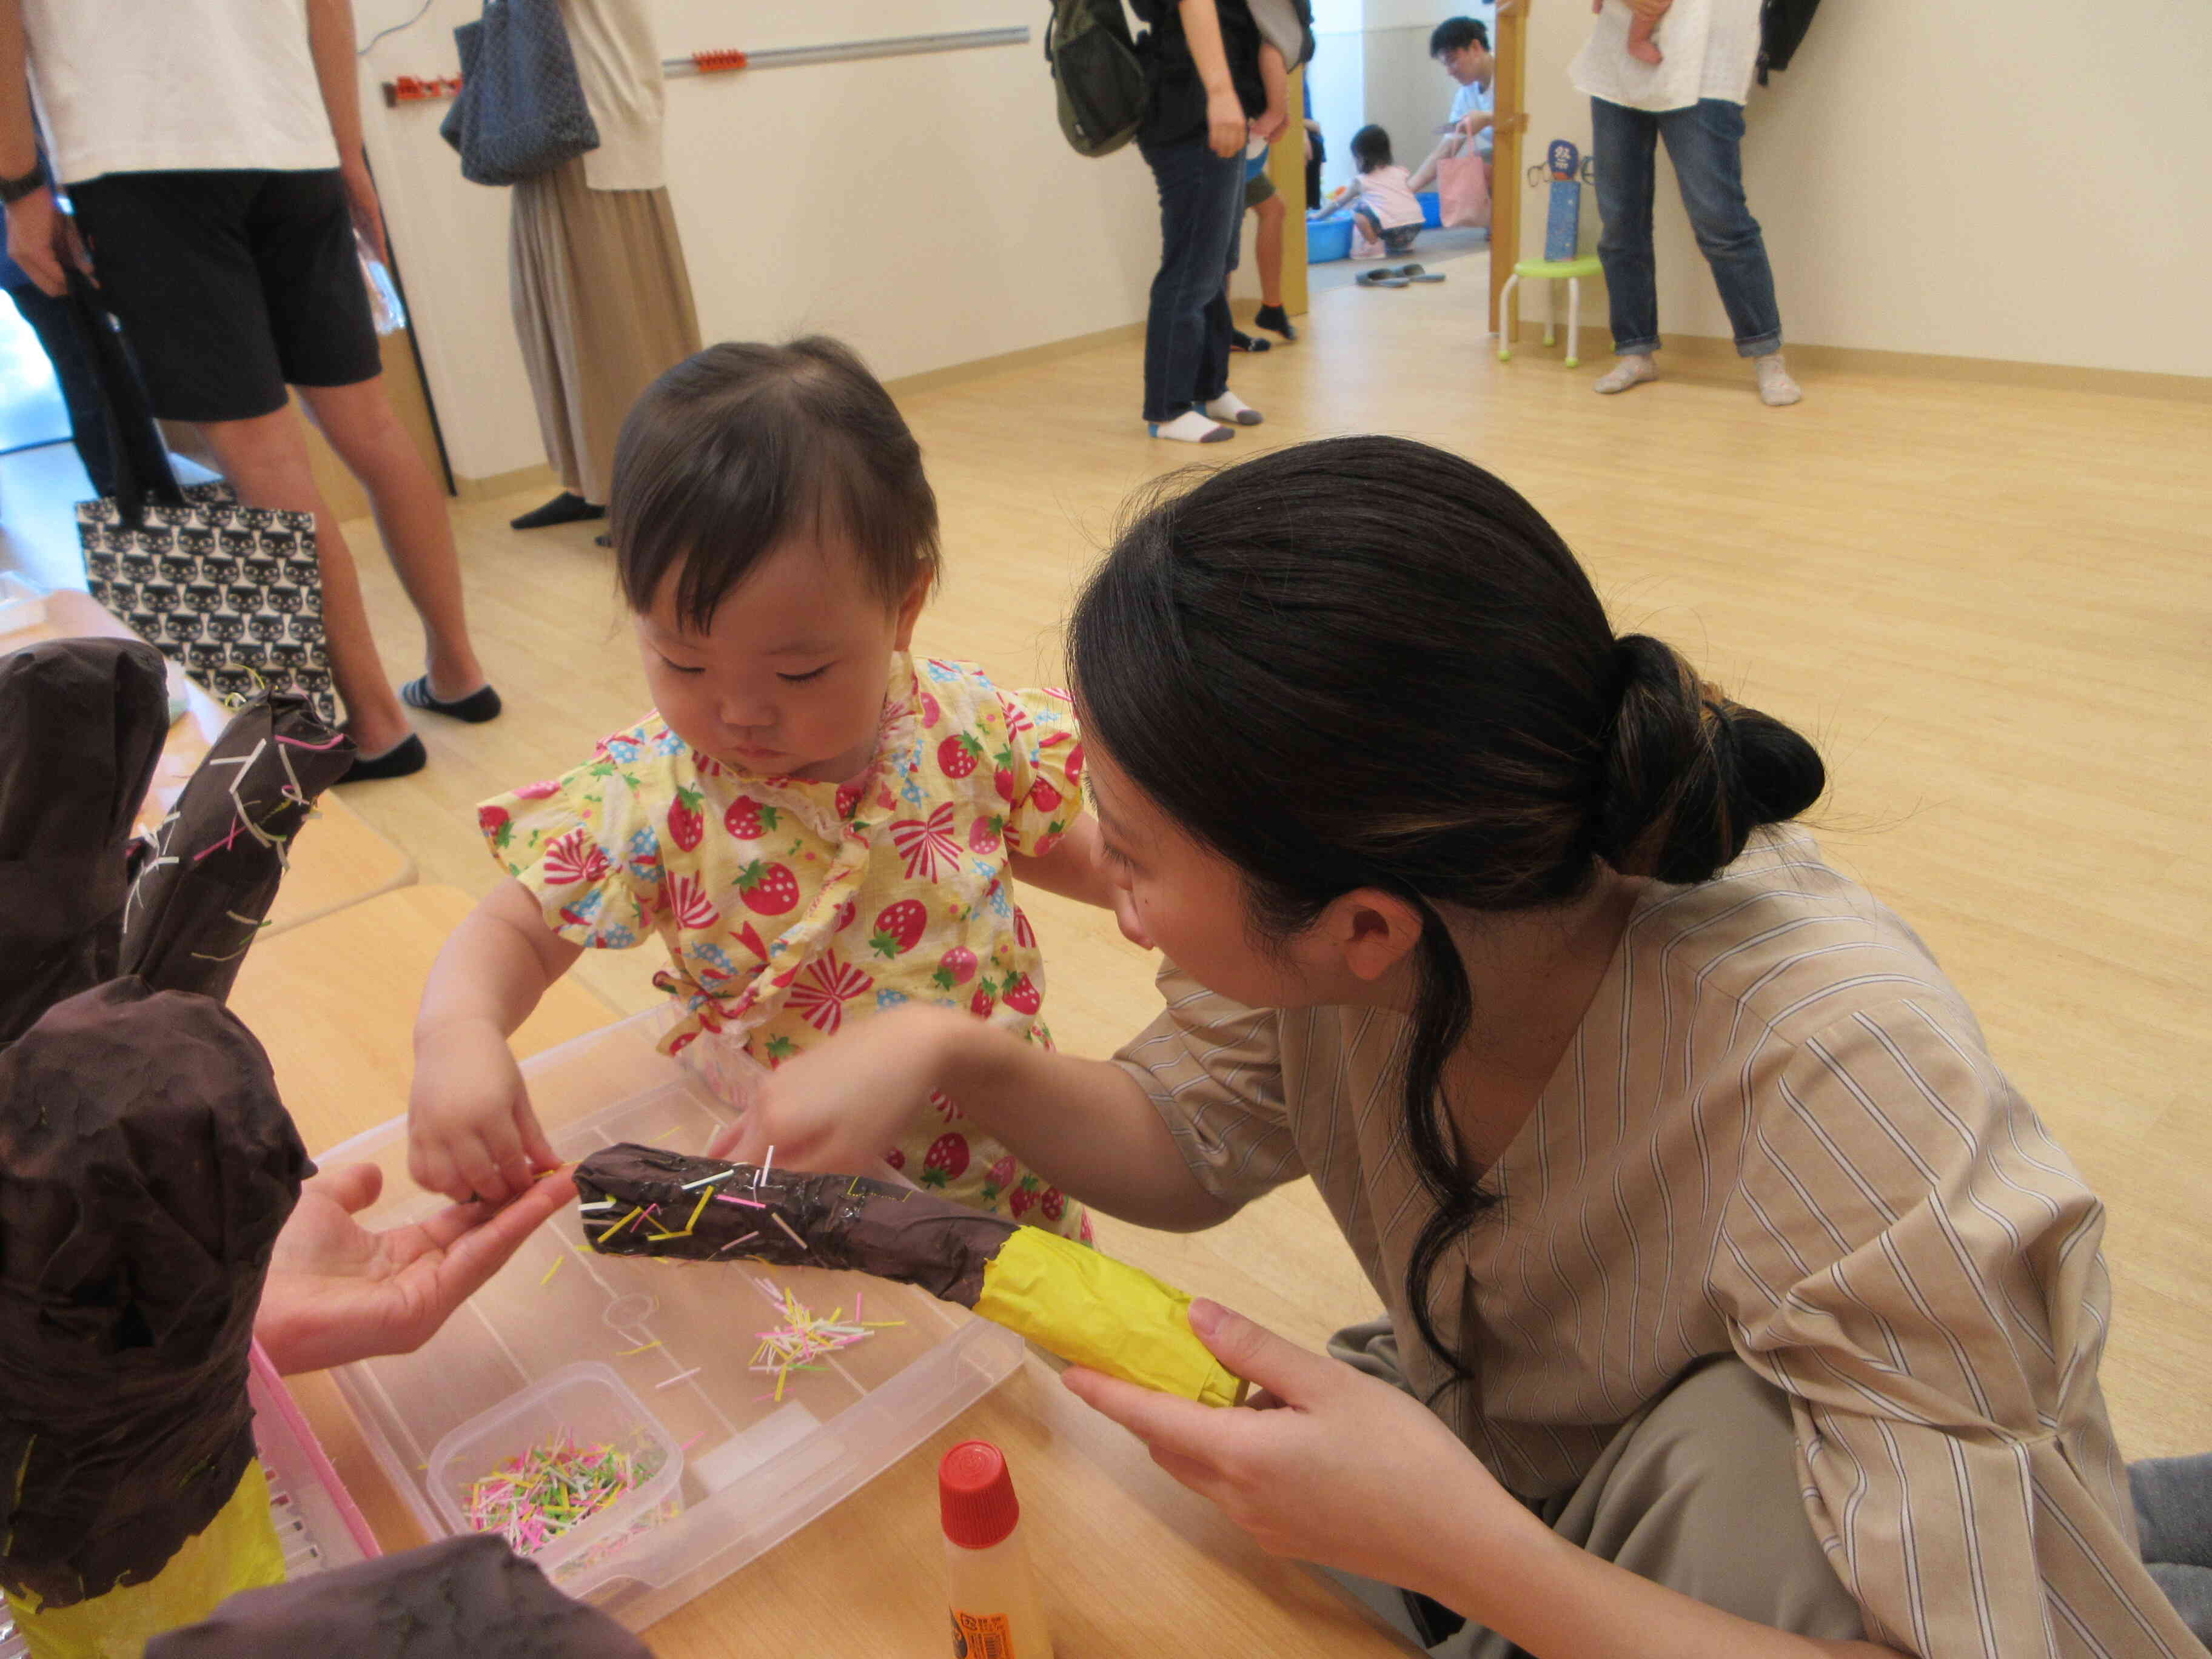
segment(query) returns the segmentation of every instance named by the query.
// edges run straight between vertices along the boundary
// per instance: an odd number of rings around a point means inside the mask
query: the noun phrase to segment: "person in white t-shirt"
[[[1664,140],[1692,225],[1728,313],[1739,354],[1753,361],[1759,395],[1770,407],[1796,404],[1802,393],[1784,364],[1781,317],[1761,229],[1747,208],[1740,167],[1744,108],[1759,50],[1760,0],[1594,0],[1598,21],[1569,70],[1575,86],[1590,97],[1597,203],[1604,223],[1597,250],[1606,274],[1617,364],[1594,384],[1598,393],[1617,393],[1657,377],[1654,356],[1660,345],[1652,233],[1656,144]],[[1634,21],[1665,18],[1666,42],[1660,63],[1640,60],[1631,46]]]
[[[1443,138],[1412,176],[1411,188],[1417,192],[1431,187],[1441,161],[1462,153],[1468,146],[1484,161],[1486,176],[1493,173],[1495,64],[1487,29],[1480,21],[1459,15],[1444,21],[1431,33],[1430,53],[1457,85]]]
[[[501,708],[472,648],[444,494],[391,406],[356,241],[384,256],[382,216],[362,148],[353,21],[347,0],[0,0],[0,199],[7,203],[9,252],[43,291],[63,293],[64,258],[87,265],[127,334],[156,416],[198,425],[242,504],[315,514],[331,669],[361,757],[343,782],[405,775],[427,763],[405,704],[480,722]],[[425,627],[427,672],[395,695],[380,660],[349,546],[312,473],[304,432],[288,404],[296,386],[317,425],[369,495],[383,542]],[[39,172],[27,70],[49,131],[52,180]],[[70,196],[82,244],[56,207],[57,187]]]
[[[581,88],[600,141],[597,148],[513,187],[510,234],[510,287],[518,334],[536,401],[547,459],[562,480],[562,494],[510,522],[521,530],[604,517],[620,424],[640,394],[664,371],[698,352],[702,343],[683,247],[667,190],[662,139],[665,80],[646,0],[559,0]]]

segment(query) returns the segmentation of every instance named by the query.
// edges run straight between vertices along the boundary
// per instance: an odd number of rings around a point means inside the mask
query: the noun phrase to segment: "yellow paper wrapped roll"
[[[1189,1295],[1078,1242],[1024,1225],[1012,1234],[986,1266],[976,1312],[1027,1337],[1062,1358],[1151,1389],[1219,1407],[1242,1404],[1249,1385],[1223,1367],[1188,1325]]]
[[[140,1659],[146,1644],[155,1635],[204,1620],[223,1601],[238,1591],[282,1583],[286,1577],[281,1545],[271,1521],[267,1480],[258,1459],[248,1464],[229,1500],[205,1528],[188,1540],[156,1577],[72,1605],[40,1610],[33,1598],[5,1597],[33,1659]]]

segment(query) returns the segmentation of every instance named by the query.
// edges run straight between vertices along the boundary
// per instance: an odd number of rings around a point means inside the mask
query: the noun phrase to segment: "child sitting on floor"
[[[1378,243],[1386,257],[1409,252],[1425,222],[1422,208],[1410,185],[1407,170],[1394,163],[1389,134],[1378,125],[1369,125],[1353,134],[1350,150],[1358,176],[1356,188],[1346,187],[1330,205],[1324,218],[1349,208],[1368,240]]]
[[[847,347],[816,337],[785,345],[720,343],[672,368],[648,389],[624,422],[611,484],[610,532],[655,710],[573,770],[483,805],[478,822],[508,875],[448,941],[431,975],[417,1020],[409,1164],[417,1182],[455,1199],[504,1200],[556,1162],[506,1040],[584,948],[632,948],[657,935],[670,959],[654,981],[675,1004],[664,1050],[686,1054],[733,1104],[744,1105],[745,1057],[769,1067],[870,1012],[916,1000],[960,1007],[1048,1047],[1037,939],[1014,900],[1013,878],[1109,908],[1122,891],[1101,866],[1097,825],[1081,811],[1082,746],[1065,691],[1001,691],[975,665],[911,659],[908,641],[939,569],[937,507],[914,438],[886,392]],[[962,1119],[957,1103],[937,1095],[884,1154],[911,1179],[975,1206],[1087,1239],[1085,1214]]]

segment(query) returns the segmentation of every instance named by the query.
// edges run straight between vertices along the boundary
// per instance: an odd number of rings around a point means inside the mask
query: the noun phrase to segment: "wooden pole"
[[[1515,319],[1500,315],[1499,301],[1504,285],[1521,256],[1521,210],[1522,198],[1522,130],[1525,125],[1526,33],[1528,10],[1535,0],[1499,0],[1495,16],[1494,116],[1490,273],[1490,320],[1502,343],[1511,343]]]

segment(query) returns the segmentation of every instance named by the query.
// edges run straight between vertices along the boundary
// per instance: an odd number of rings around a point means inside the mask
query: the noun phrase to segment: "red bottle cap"
[[[1000,1542],[1012,1532],[1019,1517],[1019,1507],[1003,1453],[992,1443],[978,1440],[962,1443],[947,1452],[939,1468],[943,1532],[949,1540],[969,1549],[983,1549]]]

